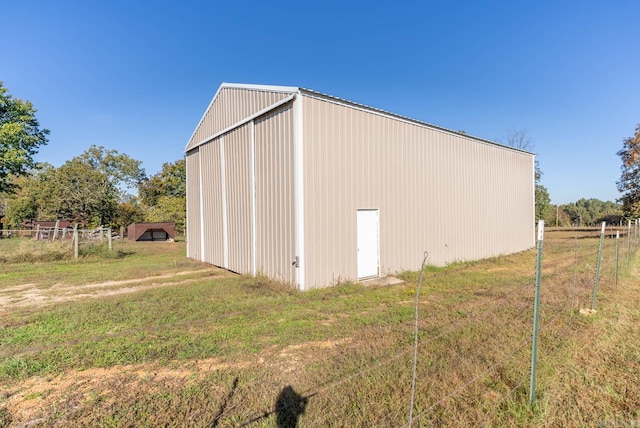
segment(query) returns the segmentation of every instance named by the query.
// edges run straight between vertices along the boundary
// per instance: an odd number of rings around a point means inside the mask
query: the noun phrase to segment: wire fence
[[[417,328],[413,331],[412,320],[402,323],[406,334],[395,337],[396,343],[385,343],[388,326],[369,327],[362,335],[359,349],[350,349],[333,357],[331,375],[310,380],[311,385],[301,388],[292,402],[310,424],[316,426],[419,426],[498,424],[511,424],[519,411],[525,414],[531,408],[529,404],[534,283],[532,274],[528,281],[497,281],[495,288],[479,288],[469,293],[452,293],[451,299],[436,299],[433,292],[429,293],[429,274],[422,286],[425,292],[417,304],[420,314],[415,320]],[[542,254],[540,319],[538,363],[543,368],[541,377],[544,385],[551,382],[548,367],[556,365],[574,333],[588,327],[595,283],[599,280],[599,291],[612,300],[619,275],[628,272],[631,258],[637,247],[637,227],[610,227],[605,230],[600,248],[600,230],[592,228],[550,229]],[[240,426],[250,426],[283,412],[277,405],[241,418]],[[531,259],[531,272],[535,272],[535,264]],[[408,340],[416,332],[417,341]],[[538,400],[541,392],[537,391],[534,399]],[[220,416],[223,421],[227,414],[223,411]]]
[[[98,252],[108,252],[113,250],[114,242],[122,241],[122,234],[114,232],[109,228],[82,229],[75,227],[38,227],[30,229],[8,229],[0,230],[0,261],[6,262],[53,261],[73,257],[77,258],[86,255],[94,254]]]
[[[411,298],[397,302],[411,310],[416,309],[419,316],[404,316],[392,322],[373,323],[359,330],[351,342],[344,340],[336,352],[329,352],[297,378],[299,383],[284,389],[275,403],[265,403],[263,408],[245,407],[241,398],[255,394],[259,386],[235,381],[211,426],[260,426],[275,419],[278,426],[293,426],[299,420],[304,426],[429,426],[512,425],[518,422],[518,412],[525,414],[531,408],[529,404],[535,262],[532,252],[525,252],[512,265],[509,258],[500,259],[483,272],[466,272],[464,264],[450,269],[419,271],[422,279]],[[551,367],[562,361],[561,356],[574,336],[587,330],[596,279],[599,270],[599,298],[609,302],[617,297],[618,278],[628,274],[638,243],[638,227],[608,227],[602,235],[599,228],[551,228],[546,234],[541,266],[541,293],[538,360],[542,387],[536,394],[536,401],[553,380]],[[69,252],[75,241],[82,245],[108,245],[109,237],[117,243],[116,235],[108,231],[78,230],[76,241],[66,232],[45,235],[27,231],[12,231],[11,238],[0,240],[0,245],[11,243],[27,243],[33,252],[50,245],[63,245]],[[442,276],[452,275],[449,287],[442,286]],[[589,346],[596,338],[592,337],[581,346]],[[343,337],[336,333],[336,343]]]

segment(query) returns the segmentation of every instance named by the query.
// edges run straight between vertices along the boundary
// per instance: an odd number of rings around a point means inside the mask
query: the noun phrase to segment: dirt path
[[[161,275],[117,281],[109,281],[79,285],[57,284],[48,288],[40,288],[34,283],[16,285],[0,289],[0,314],[16,308],[37,307],[55,303],[73,301],[85,298],[98,298],[107,296],[131,293],[144,290],[188,283],[199,280],[205,277],[214,275],[218,278],[232,273],[217,271],[210,269],[174,272]],[[198,275],[197,278],[178,280],[186,275]]]

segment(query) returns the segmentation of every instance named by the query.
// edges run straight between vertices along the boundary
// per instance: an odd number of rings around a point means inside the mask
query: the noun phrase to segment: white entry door
[[[362,279],[366,278],[379,276],[379,210],[357,210],[357,261],[358,279]]]

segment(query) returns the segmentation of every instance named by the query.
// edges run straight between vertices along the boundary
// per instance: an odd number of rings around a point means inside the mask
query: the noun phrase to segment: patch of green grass
[[[211,282],[198,282],[182,287],[171,287],[140,292],[134,295],[116,296],[94,301],[85,301],[70,305],[57,305],[26,317],[20,326],[3,330],[0,337],[7,350],[19,351],[26,348],[26,353],[18,359],[8,358],[0,365],[0,379],[23,378],[34,375],[42,375],[73,367],[106,367],[118,364],[131,364],[164,359],[206,358],[221,355],[230,356],[245,352],[254,353],[260,350],[259,344],[285,346],[311,340],[325,340],[340,335],[346,336],[361,328],[382,323],[404,323],[412,318],[412,308],[392,304],[399,294],[396,289],[384,288],[368,290],[360,286],[345,286],[303,294],[275,288],[269,293],[243,288],[248,280],[242,276]],[[328,316],[340,316],[350,322],[330,325],[321,325]],[[379,305],[386,300],[388,304],[376,307],[367,315],[359,312],[373,301]],[[287,311],[274,311],[273,306],[287,306]],[[237,298],[237,290],[243,290],[244,298]],[[327,298],[335,301],[329,306]],[[265,344],[261,339],[265,337],[269,338]]]
[[[72,256],[59,260],[36,261],[31,263],[16,262],[3,264],[3,268],[0,274],[0,288],[13,285],[34,283],[41,287],[47,287],[59,283],[74,285],[105,281],[119,280],[158,275],[177,271],[202,269],[205,265],[185,257],[185,244],[176,242],[132,242],[126,241],[114,241],[113,246],[114,252],[106,258],[100,255],[88,255],[76,260]],[[10,240],[0,240],[0,244]],[[104,250],[100,249],[100,254],[104,254]]]

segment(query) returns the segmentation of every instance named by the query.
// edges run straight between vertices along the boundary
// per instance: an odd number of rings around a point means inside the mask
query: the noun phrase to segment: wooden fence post
[[[78,229],[78,224],[76,223],[74,227],[73,235],[74,249],[74,257],[77,259],[79,256],[79,245],[78,240],[79,242]]]

